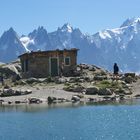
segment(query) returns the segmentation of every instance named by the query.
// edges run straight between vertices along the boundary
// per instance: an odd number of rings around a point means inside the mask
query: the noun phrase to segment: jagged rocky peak
[[[120,27],[130,26],[140,24],[140,18],[128,18],[127,20],[123,22],[123,23]]]
[[[73,28],[69,23],[65,23],[61,28],[58,28],[58,31],[65,32],[69,32],[69,33],[73,32]]]
[[[16,42],[17,44],[19,42],[20,44],[19,39],[19,37],[13,28],[11,26],[11,28],[3,33],[0,39],[0,45],[5,44],[7,44],[11,42],[12,43]]]
[[[73,31],[80,35],[82,34],[81,30],[79,28],[75,28]]]
[[[13,32],[15,32],[13,28],[11,26],[7,32],[15,33]]]
[[[27,35],[31,38],[34,38],[38,36],[47,35],[47,31],[43,26],[39,26],[37,29],[33,30],[34,31],[28,34],[30,35]]]
[[[9,28],[9,30],[5,31],[1,37],[1,38],[5,38],[9,39],[17,37],[18,38],[19,38],[17,34],[13,28],[11,28],[13,27]]]

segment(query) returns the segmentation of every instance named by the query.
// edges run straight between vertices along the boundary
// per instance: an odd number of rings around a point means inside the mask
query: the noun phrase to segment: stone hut
[[[30,77],[34,77],[38,78],[40,77],[55,76],[59,76],[63,75],[67,76],[72,75],[75,69],[76,71],[77,59],[77,53],[78,49],[74,49],[76,48],[72,49],[69,50],[67,49],[62,50],[56,49],[58,50],[42,51],[32,52],[23,54],[19,56],[21,62],[22,72],[22,76],[25,78]]]

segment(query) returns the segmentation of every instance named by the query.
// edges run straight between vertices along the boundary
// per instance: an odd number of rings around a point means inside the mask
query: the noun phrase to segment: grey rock
[[[99,90],[99,88],[95,86],[89,86],[91,87],[87,87],[85,94],[90,95],[94,95],[98,94]]]
[[[96,68],[95,67],[91,65],[91,67],[90,65],[88,69],[90,70],[88,71],[96,71]]]
[[[30,104],[35,103],[37,104],[43,102],[39,99],[34,97],[30,98],[28,100]]]
[[[80,78],[81,77],[73,77],[69,79],[69,83],[74,83],[79,82]]]
[[[128,77],[124,77],[124,81],[127,83],[131,84],[134,80],[135,79],[130,76],[126,76]]]
[[[52,103],[57,100],[55,97],[50,97],[49,95],[48,99],[47,99],[49,104]]]
[[[133,94],[131,90],[124,90],[124,94],[126,95],[130,95]]]
[[[140,94],[136,94],[135,97],[139,99],[140,98]]]
[[[15,104],[20,104],[22,102],[20,101],[15,101]]]
[[[136,76],[136,74],[134,73],[125,73],[124,76],[126,77],[131,76],[129,77],[135,78]]]
[[[107,88],[100,88],[98,94],[99,95],[112,95],[113,94],[111,90]]]
[[[12,104],[12,101],[8,101],[8,104]]]
[[[15,94],[15,91],[14,90],[10,88],[11,89],[3,89],[3,92],[1,94],[2,98],[4,96],[11,96]]]
[[[113,99],[109,96],[106,96],[102,98],[107,101],[111,101]]]
[[[19,61],[17,61],[12,63],[6,64],[4,64],[0,66],[0,73],[2,73],[6,78],[15,77],[15,79],[19,79],[19,77],[22,78],[20,77],[21,67]]]
[[[67,82],[67,79],[65,78],[57,78],[56,80],[55,78],[55,83],[58,84],[62,84]]]
[[[108,79],[107,78],[107,76],[97,75],[95,75],[94,78],[94,80],[100,81]]]
[[[63,88],[65,91],[78,92],[83,92],[84,88],[84,87],[78,84],[71,84],[73,85],[69,85]]]
[[[75,95],[70,99],[75,102],[80,101],[80,98],[77,96]]]
[[[37,83],[41,83],[42,81],[36,78],[30,78],[26,80],[26,83],[30,84]]]
[[[93,98],[89,98],[87,99],[91,102],[95,101],[95,99]]]
[[[21,89],[14,90],[10,88],[4,88],[2,93],[1,94],[2,97],[7,96],[11,96],[24,95],[32,93],[32,91],[30,90],[19,90]]]

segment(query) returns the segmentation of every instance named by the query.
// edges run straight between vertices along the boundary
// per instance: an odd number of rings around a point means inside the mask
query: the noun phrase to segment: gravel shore
[[[47,100],[47,99],[49,96],[59,98],[64,98],[69,100],[73,97],[72,96],[76,94],[77,93],[72,92],[68,92],[63,90],[63,85],[53,85],[41,86],[38,85],[34,86],[22,86],[12,87],[12,89],[24,90],[28,90],[27,89],[32,91],[32,93],[30,94],[25,95],[13,96],[4,97],[0,97],[0,99],[6,101],[4,102],[13,101],[11,102],[19,101],[23,101],[29,98],[34,97],[41,99]]]
[[[15,103],[15,101],[21,101],[19,102],[25,101],[30,98],[32,98],[34,97],[42,100],[47,103],[47,100],[49,96],[52,97],[59,98],[63,98],[68,100],[71,101],[72,97],[75,95],[83,95],[83,97],[85,97],[80,100],[85,101],[87,101],[89,98],[94,99],[97,101],[102,101],[103,97],[104,96],[94,95],[84,95],[82,93],[74,92],[68,92],[63,90],[63,86],[65,85],[61,84],[51,84],[53,85],[49,84],[51,85],[38,85],[30,86],[28,85],[24,86],[20,86],[12,87],[12,89],[17,90],[17,89],[24,90],[31,90],[32,92],[31,94],[15,96],[1,97],[0,96],[0,100],[4,100],[5,104],[7,104],[10,100],[10,102]],[[125,97],[129,99],[134,97],[134,95],[139,94],[140,89],[139,82],[140,84],[140,79],[139,81],[132,85],[133,90],[133,94],[131,96],[127,96]],[[112,97],[115,95],[112,95],[108,97]]]

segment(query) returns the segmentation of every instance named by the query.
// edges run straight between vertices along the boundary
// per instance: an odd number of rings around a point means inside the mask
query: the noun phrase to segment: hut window
[[[70,57],[65,57],[64,61],[65,63],[65,65],[70,65]]]

